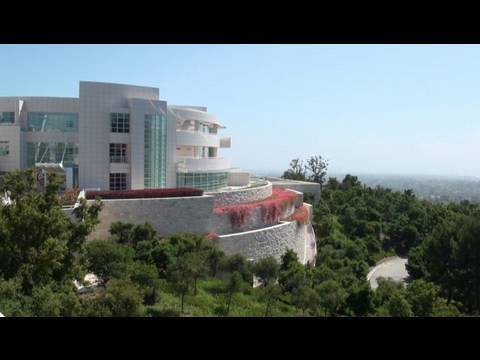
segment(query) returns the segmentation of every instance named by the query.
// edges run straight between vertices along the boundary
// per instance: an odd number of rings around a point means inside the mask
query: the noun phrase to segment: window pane
[[[127,113],[111,113],[111,132],[124,133],[128,133],[129,131],[129,114]]]
[[[31,131],[35,131],[46,132],[50,131],[69,132],[78,132],[78,113],[51,113],[29,112],[27,115],[27,125],[26,130]]]
[[[14,123],[15,113],[13,112],[0,112],[0,123]]]

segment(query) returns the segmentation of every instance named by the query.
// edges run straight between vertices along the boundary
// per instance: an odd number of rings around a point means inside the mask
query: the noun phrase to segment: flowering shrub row
[[[251,215],[254,209],[261,208],[262,221],[267,224],[272,224],[278,222],[285,209],[293,205],[297,195],[294,193],[281,188],[273,188],[271,196],[265,199],[246,204],[230,205],[214,208],[214,213],[219,214],[229,213],[232,227],[238,228],[245,224]]]
[[[307,207],[303,205],[303,206],[300,207],[286,220],[291,221],[296,221],[300,224],[304,225],[304,224],[308,223],[309,219],[309,211]]]
[[[165,188],[163,189],[154,189],[132,190],[110,191],[87,191],[86,195],[86,199],[94,199],[97,197],[104,199],[126,199],[149,198],[183,197],[194,196],[203,196],[203,191],[198,189],[188,188]]]

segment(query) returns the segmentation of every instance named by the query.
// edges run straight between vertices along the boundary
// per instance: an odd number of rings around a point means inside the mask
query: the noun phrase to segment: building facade
[[[76,187],[87,189],[116,190],[175,187],[194,187],[209,191],[227,186],[231,169],[229,160],[219,157],[219,148],[230,148],[230,138],[221,138],[218,131],[223,128],[216,117],[208,113],[206,107],[168,105],[166,101],[160,100],[158,88],[117,84],[80,81],[79,98],[43,97],[0,97],[0,173],[45,164],[60,164],[65,171],[67,188]]]

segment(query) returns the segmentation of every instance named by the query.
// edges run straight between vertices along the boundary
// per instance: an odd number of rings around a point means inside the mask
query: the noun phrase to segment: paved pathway
[[[375,267],[371,269],[367,276],[367,282],[368,280],[372,289],[376,289],[378,286],[377,280],[379,277],[390,278],[393,280],[402,282],[405,284],[408,278],[408,273],[405,266],[408,261],[408,258],[392,257],[387,259],[381,260]]]

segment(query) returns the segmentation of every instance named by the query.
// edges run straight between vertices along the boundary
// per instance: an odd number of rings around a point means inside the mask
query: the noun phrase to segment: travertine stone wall
[[[214,198],[209,196],[203,196],[199,197],[166,198],[144,199],[112,200],[102,200],[103,204],[103,208],[99,215],[100,224],[95,229],[88,239],[109,238],[109,229],[112,222],[119,221],[136,224],[150,223],[160,235],[166,236],[182,232],[189,232],[203,234],[215,231],[216,220],[212,213]]]
[[[272,256],[279,260],[284,253],[289,249],[293,249],[299,255],[299,259],[303,260],[304,244],[304,238],[297,236],[298,230],[297,222],[285,222],[271,227],[250,231],[220,236],[216,242],[219,247],[228,254],[232,254],[239,253],[243,255],[248,259],[258,260],[265,257]]]
[[[227,205],[236,204],[247,203],[255,201],[262,200],[271,196],[272,194],[272,185],[269,181],[266,185],[250,188],[220,192],[211,192],[207,193],[215,198],[215,206],[223,206]]]
[[[266,224],[263,222],[262,213],[260,208],[255,208],[252,212],[245,224],[237,228],[232,227],[229,214],[213,214],[215,217],[215,223],[216,233],[220,235],[235,233],[239,232],[243,232],[267,227],[272,226],[272,224]],[[280,217],[280,219],[284,219],[292,215],[295,211],[295,205],[286,208],[283,213]]]
[[[295,221],[285,221],[273,226],[263,223],[260,209],[254,210],[246,224],[239,228],[233,229],[228,214],[217,215],[213,213],[214,197],[205,195],[200,197],[141,199],[115,200],[103,200],[103,208],[99,215],[100,223],[87,240],[110,238],[109,230],[111,223],[118,221],[136,224],[150,223],[160,235],[165,236],[183,232],[197,233],[202,235],[211,232],[220,234],[216,244],[228,254],[239,253],[250,259],[256,260],[268,256],[273,256],[278,259],[284,254],[287,249],[293,249],[298,255],[299,259],[302,263],[313,262],[316,254],[315,235],[310,223],[301,226]],[[295,206],[293,205],[284,211],[282,218],[285,219],[295,211]],[[66,214],[70,213],[72,209],[65,209]],[[311,206],[306,205],[311,211]]]
[[[214,199],[210,194],[199,197],[140,199],[132,199],[102,200],[104,205],[99,217],[100,223],[89,237],[89,239],[110,237],[109,229],[112,222],[119,221],[140,224],[148,222],[162,235],[166,236],[180,232],[190,232],[203,234],[209,232],[214,232],[220,235],[243,232],[272,226],[263,222],[261,208],[254,209],[245,224],[237,228],[232,227],[229,214],[217,214],[213,213]],[[285,219],[295,212],[295,206],[293,205],[285,209],[280,218]]]

